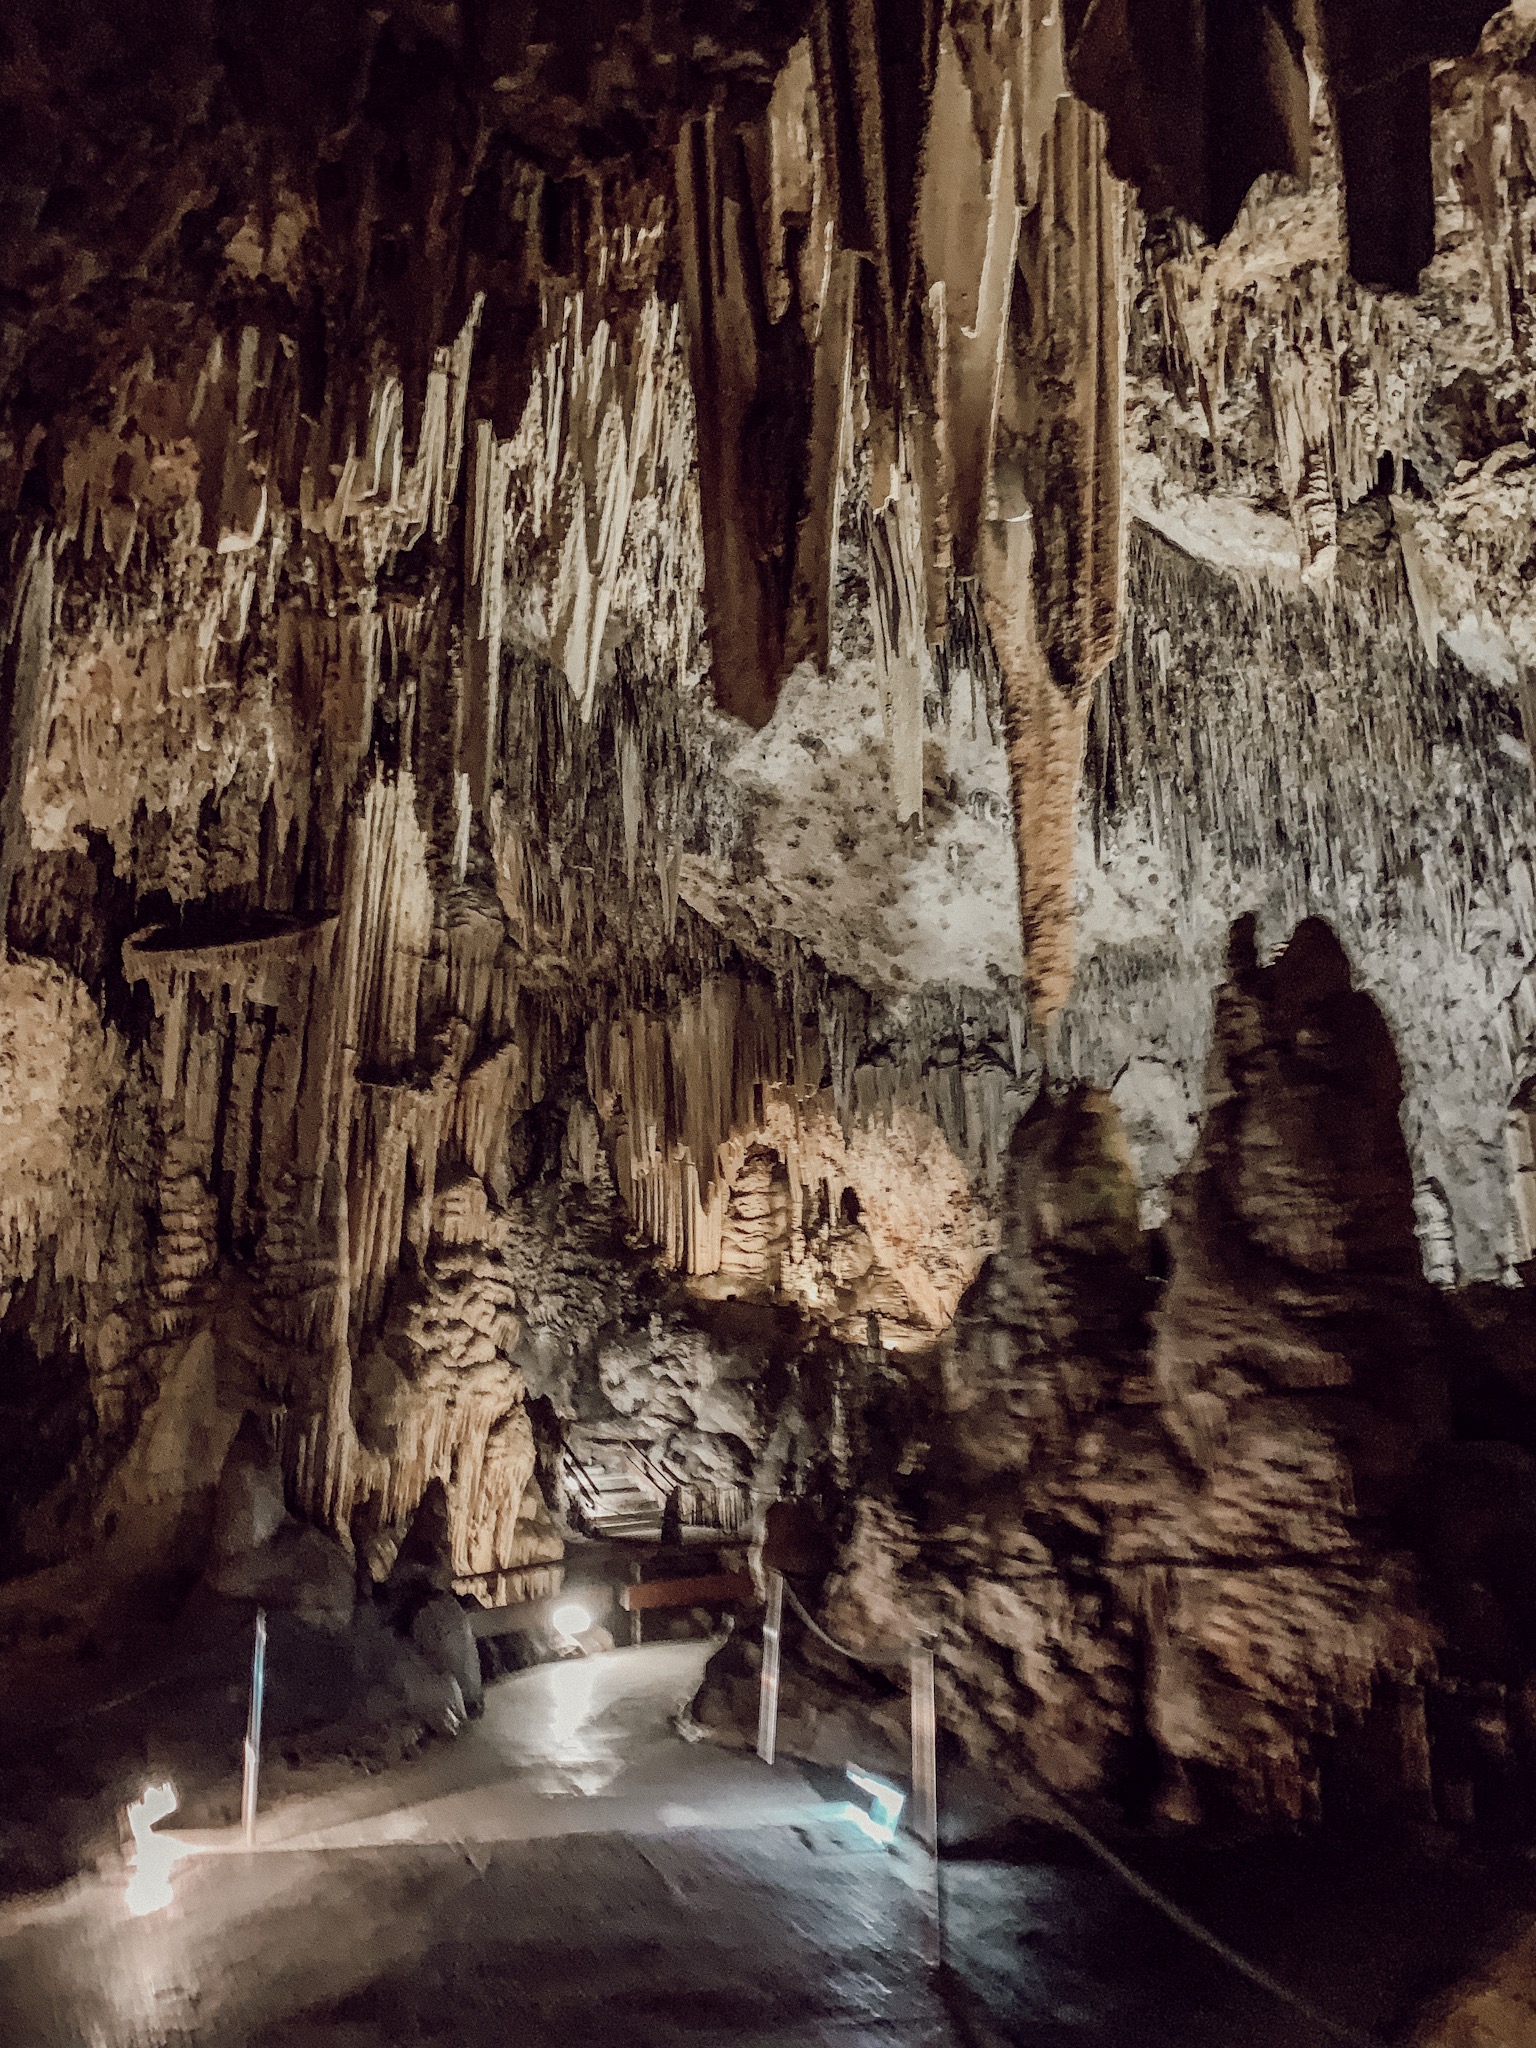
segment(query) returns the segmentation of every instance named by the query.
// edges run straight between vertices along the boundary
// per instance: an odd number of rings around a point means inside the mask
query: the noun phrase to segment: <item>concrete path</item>
[[[483,1722],[408,1766],[263,1814],[254,1854],[230,1832],[184,1837],[171,1907],[138,1920],[127,1916],[119,1872],[0,1910],[0,2048],[702,2048],[1324,2048],[1325,2037],[1175,1930],[1068,1842],[1028,1832],[945,1860],[945,1970],[935,1970],[932,1866],[917,1853],[887,1854],[844,1820],[832,1781],[680,1739],[672,1718],[695,1684],[706,1645],[659,1645],[519,1674],[492,1686]],[[1202,1919],[1341,2020],[1392,2039],[1422,1998],[1455,1975],[1504,1910],[1528,1902],[1531,1873],[1442,1856],[1419,1860],[1382,1840],[1354,1859],[1330,1844],[1277,1843],[1224,1852],[1144,1842],[1135,1857]]]
[[[260,2048],[384,2048],[424,2042],[647,2048],[685,2040],[695,2048],[814,2048],[815,2043],[948,2048],[954,2039],[930,1988],[931,1900],[921,1857],[889,1855],[868,1841],[790,1765],[770,1773],[755,1760],[680,1739],[672,1718],[696,1687],[707,1644],[663,1644],[520,1673],[491,1687],[483,1720],[406,1768],[263,1815],[254,1854],[230,1831],[182,1835],[171,1907],[137,1920],[126,1915],[121,1878],[98,1878],[0,1915],[0,2037],[8,2048],[137,2048],[171,2043]]]
[[[0,1949],[0,2002],[7,2048],[167,2048],[168,2043],[226,2048],[364,2048],[451,2041],[459,2048],[566,2048],[566,2044],[650,2048],[685,2041],[697,2048],[812,2048],[812,2043],[880,2043],[882,2048],[948,2048],[952,2038],[924,1981],[920,1900],[893,1878],[889,1864],[820,1824],[803,1832],[676,1832],[648,1837],[594,1834],[483,1846],[476,1855],[443,1843],[196,1859],[178,1875],[176,1905],[147,1919],[127,1920],[112,1899],[81,1897],[14,1934]]]
[[[451,1745],[435,1745],[418,1761],[377,1779],[313,1800],[291,1801],[259,1822],[258,1845],[330,1850],[409,1842],[502,1842],[581,1832],[653,1833],[685,1828],[753,1828],[826,1817],[825,1802],[793,1765],[769,1773],[757,1759],[679,1738],[674,1719],[698,1686],[710,1643],[660,1643],[539,1667],[502,1679],[487,1689],[485,1714]],[[202,1847],[236,1846],[229,1836],[187,1836]]]

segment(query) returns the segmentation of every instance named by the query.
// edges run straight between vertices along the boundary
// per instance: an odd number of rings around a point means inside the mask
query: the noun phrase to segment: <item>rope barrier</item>
[[[1236,1949],[1175,1902],[1110,1849],[1031,1771],[1031,1778],[1052,1819],[1093,1854],[1130,1889],[1188,1935],[1279,2002],[1289,2007],[1325,2034],[1349,2048],[1388,2048],[1379,2035],[1363,2033],[1331,2017]]]
[[[1218,1571],[1224,1576],[1239,1574],[1255,1575],[1272,1570],[1305,1571],[1329,1566],[1358,1567],[1364,1562],[1364,1554],[1358,1547],[1328,1551],[1285,1551],[1257,1557],[1208,1554],[1196,1557],[1157,1554],[1116,1559],[1069,1553],[1051,1561],[1019,1559],[1009,1560],[1009,1576],[1062,1577],[1079,1570],[1105,1574],[1127,1574],[1147,1568],[1187,1572]]]
[[[775,1756],[779,1671],[779,1642],[783,1600],[786,1594],[803,1625],[836,1653],[855,1662],[878,1666],[907,1663],[911,1731],[912,1799],[910,1826],[933,1858],[937,1870],[938,1834],[936,1715],[932,1649],[923,1644],[888,1653],[860,1652],[839,1643],[809,1614],[780,1571],[770,1574],[769,1606],[764,1628],[764,1656],[759,1720],[758,1755],[771,1766]]]
[[[1238,1973],[1345,2048],[1388,2048],[1379,2035],[1362,2032],[1334,2019],[1216,1934],[1133,1868],[1093,1832],[1029,1766],[1025,1768],[1051,1820],[1080,1843],[1134,1893]],[[827,1647],[851,1661],[878,1668],[906,1664],[912,1656],[911,1647],[888,1652],[857,1651],[838,1641],[811,1616],[787,1580],[782,1581],[785,1595],[804,1627]]]
[[[840,1643],[815,1621],[806,1609],[786,1579],[784,1583],[785,1596],[804,1626],[826,1646],[851,1661],[881,1668],[907,1664],[913,1648],[924,1647],[918,1644],[887,1653],[859,1651]]]

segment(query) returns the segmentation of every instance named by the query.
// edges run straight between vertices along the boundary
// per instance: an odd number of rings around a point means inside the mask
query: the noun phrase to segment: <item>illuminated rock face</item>
[[[1519,1541],[1530,1496],[1529,1453],[1512,1443],[1468,1443],[1486,1349],[1421,1275],[1391,1035],[1324,924],[1302,924],[1275,964],[1259,966],[1247,924],[1234,930],[1230,970],[1216,997],[1201,1137],[1177,1180],[1158,1272],[1113,1100],[1085,1085],[1034,1106],[1014,1130],[1001,1202],[1002,1241],[937,1354],[916,1421],[890,1389],[876,1390],[852,1476],[823,1478],[823,1526],[844,1536],[821,1593],[824,1622],[842,1642],[879,1652],[920,1637],[934,1645],[941,1716],[974,1754],[1025,1793],[1033,1783],[1176,1823],[1290,1823],[1317,1818],[1332,1793],[1357,1811],[1465,1817],[1466,1714],[1502,1705],[1536,1645],[1508,1568],[1468,1620],[1469,1559]],[[850,1685],[837,1660],[793,1634],[782,1741],[825,1761],[848,1736],[850,1700],[866,1717],[858,1740],[892,1739],[893,1715]],[[734,1641],[719,1655],[695,1711],[724,1734],[746,1727],[754,1689]],[[1510,1718],[1501,1767],[1480,1788],[1496,1823],[1501,1783],[1528,1782],[1536,1758]],[[1475,1512],[1473,1472],[1493,1475]]]
[[[542,1593],[561,1555],[562,1445],[636,1446],[715,1507],[806,1491],[877,1576],[912,1542],[876,1481],[1003,1460],[956,1627],[1022,1662],[1079,1674],[1034,1732],[1062,1782],[1121,1784],[1152,1740],[1175,1811],[1204,1771],[1254,1811],[1308,1807],[1318,1730],[1429,1670],[1423,1589],[1375,1522],[1449,1432],[1520,1439],[1519,1402],[1494,1426],[1398,1402],[1380,1321],[1441,1314],[1425,1281],[1508,1277],[1536,1251],[1510,1202],[1507,1134],[1528,1150],[1533,1015],[1529,313],[1531,10],[1327,3],[1236,8],[1014,1],[610,9],[601,49],[578,17],[533,31],[516,7],[175,8],[127,33],[113,8],[14,8],[0,55],[0,895],[0,1407],[40,1456],[2,1462],[4,1569],[78,1555],[100,1540],[169,1563],[202,1555],[224,1460],[248,1416],[278,1452],[288,1507],[382,1575],[435,1480],[459,1580]],[[1265,1669],[1289,1646],[1249,1769],[1206,1696],[1183,1734],[1171,1641],[1240,1627],[1194,1576],[1134,1596],[1060,1589],[1039,1610],[991,1564],[1018,1551],[1043,1467],[957,1418],[1016,1399],[1047,1416],[1059,1525],[1168,1514],[1194,1545],[1246,1544],[1275,1470],[1292,1470],[1300,1549],[1339,1522],[1343,1578],[1292,1614],[1260,1555],[1240,1619]],[[1401,1075],[1316,1096],[1285,1006],[1326,953],[1331,993]],[[1481,1296],[1477,1340],[1509,1379],[1520,1314]],[[950,1708],[980,1742],[1007,1722],[959,1686]],[[1227,968],[1228,931],[1251,912],[1253,957]]]

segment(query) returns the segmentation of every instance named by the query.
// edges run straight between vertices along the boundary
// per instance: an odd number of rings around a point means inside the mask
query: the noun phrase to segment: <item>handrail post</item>
[[[769,1575],[768,1597],[763,1630],[761,1682],[757,1753],[765,1764],[772,1766],[775,1760],[780,1668],[780,1653],[785,1580],[780,1572],[772,1571]]]
[[[933,1652],[927,1649],[913,1649],[909,1655],[911,1738],[913,1792],[912,1829],[928,1854],[931,1890],[925,1929],[925,1960],[941,1978],[944,1967],[943,1880],[938,1831],[936,1717]]]
[[[932,1855],[938,1856],[938,1836],[935,1684],[933,1652],[926,1649],[913,1649],[909,1661],[912,1765],[913,1777],[913,1831]]]
[[[258,1789],[267,1625],[265,1609],[258,1609],[255,1624],[248,1719],[244,1753],[244,1775],[242,1793],[242,1825],[246,1847],[254,1847]]]

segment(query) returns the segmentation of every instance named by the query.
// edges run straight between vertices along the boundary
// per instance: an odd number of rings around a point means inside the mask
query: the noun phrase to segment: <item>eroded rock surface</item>
[[[1421,1275],[1391,1036],[1327,926],[1303,923],[1273,966],[1258,965],[1249,922],[1233,930],[1229,977],[1217,995],[1202,1131],[1161,1240],[1143,1235],[1127,1150],[1111,1099],[1083,1086],[1038,1103],[1014,1131],[1005,1183],[1003,1241],[931,1365],[923,1423],[877,1481],[868,1465],[818,1608],[828,1628],[856,1649],[934,1643],[944,1723],[1005,1776],[1172,1821],[1312,1819],[1325,1803],[1461,1822],[1479,1795],[1495,1827],[1533,1768],[1523,1706],[1536,1652],[1514,1563],[1529,1517],[1529,1452],[1519,1444],[1467,1441],[1466,1384],[1488,1365],[1482,1344]],[[900,1699],[876,1705],[815,1640],[801,1637],[787,1689],[787,1741],[816,1753],[860,1698],[900,1755]],[[697,1710],[729,1731],[750,1695],[737,1646],[724,1650]],[[1506,1381],[1510,1426],[1528,1434],[1531,1416]]]

